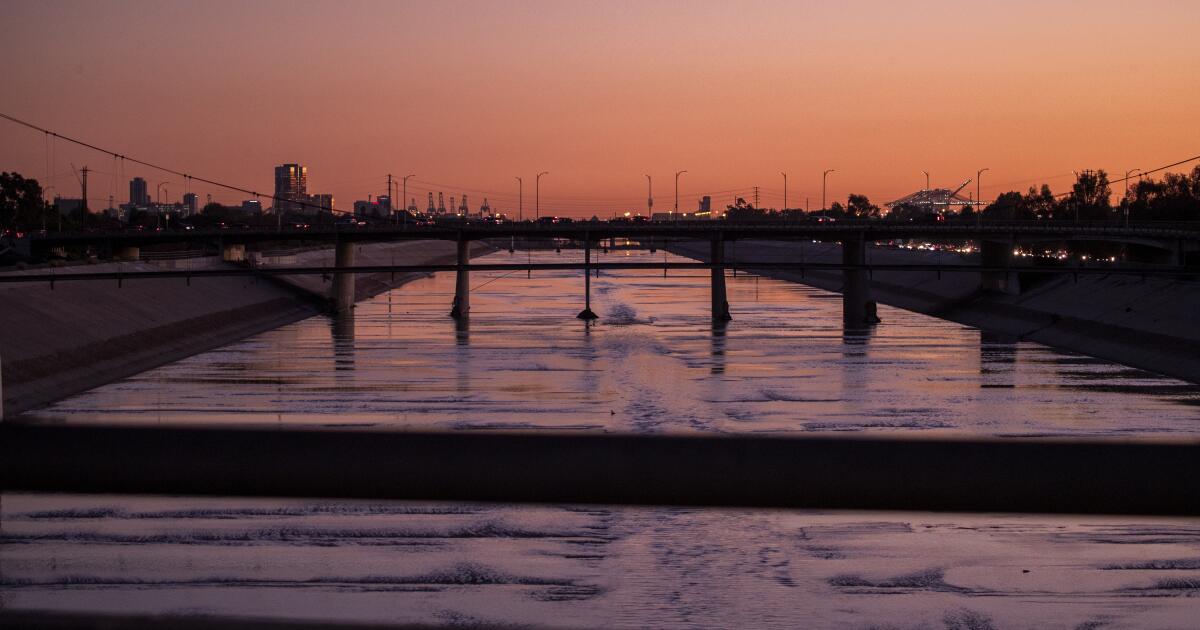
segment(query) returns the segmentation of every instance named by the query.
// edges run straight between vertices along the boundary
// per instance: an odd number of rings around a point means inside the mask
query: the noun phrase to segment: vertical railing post
[[[457,268],[455,296],[450,315],[455,318],[468,318],[470,309],[469,298],[469,271],[467,267],[470,257],[470,243],[460,230],[457,242]]]
[[[335,273],[333,280],[333,298],[335,309],[339,311],[348,311],[354,307],[356,292],[355,287],[356,281],[354,273]],[[351,267],[355,266],[355,242],[339,239],[335,246],[335,267],[340,268]]]
[[[598,319],[598,317],[590,308],[591,261],[591,242],[589,232],[584,232],[584,267],[585,289],[585,308],[576,316],[585,321]]]
[[[712,321],[717,322],[726,322],[732,319],[729,309],[724,268],[724,244],[722,232],[715,232],[711,238],[710,262],[714,265],[711,271],[711,303]]]
[[[879,321],[874,309],[875,305],[870,296],[869,278],[865,268],[867,244],[864,235],[849,236],[842,241],[843,263],[846,267],[843,271],[843,321],[848,328],[859,328]]]

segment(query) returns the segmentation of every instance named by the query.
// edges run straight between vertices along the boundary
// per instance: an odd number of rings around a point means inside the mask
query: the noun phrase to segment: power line
[[[280,198],[272,194],[265,194],[242,187],[188,174],[168,167],[131,157],[64,135],[0,112],[0,117],[15,123],[48,135],[55,139],[60,139],[124,160],[163,172],[175,175],[214,186],[276,201],[285,201],[299,205],[319,209],[324,209],[319,205],[297,200]]]
[[[1143,171],[1139,170],[1136,177],[1140,178],[1150,174],[1158,172],[1196,160],[1200,160],[1200,155],[1195,156],[1153,169]],[[1132,174],[1118,179],[1109,180],[1109,184],[1121,183],[1135,178]],[[1068,196],[1074,194],[1074,191],[1054,195],[1055,198]]]

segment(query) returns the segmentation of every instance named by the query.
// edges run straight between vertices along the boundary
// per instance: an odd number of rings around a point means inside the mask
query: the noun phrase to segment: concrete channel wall
[[[1194,324],[1200,313],[1200,282],[1150,278],[1119,274],[1043,277],[1041,283],[1028,284],[1018,296],[981,291],[979,273],[886,271],[871,273],[871,290],[875,301],[990,331],[1115,362],[1200,384],[1200,327]],[[725,245],[728,260],[841,263],[840,245],[825,243],[768,241],[745,241]],[[872,247],[867,254],[867,262],[896,264],[977,263],[976,257],[954,253]],[[842,286],[841,272],[755,271],[760,274],[838,292]],[[668,245],[669,251],[698,260],[707,260],[709,244],[705,242],[682,241]],[[736,322],[737,304],[735,299],[730,305]]]
[[[318,276],[291,276],[278,279],[254,277],[126,280],[119,286],[116,280],[26,284],[0,284],[0,379],[4,418],[143,371],[320,313],[332,283]],[[446,263],[454,260],[455,244],[450,241],[359,244],[358,265]],[[416,274],[360,274],[356,279],[356,299],[362,300],[420,276]],[[87,271],[148,271],[162,268],[158,262],[112,262],[86,266]],[[287,264],[310,265],[333,264],[333,248],[302,252]],[[230,264],[213,257],[191,260],[186,264],[199,268]],[[472,252],[482,252],[491,248],[477,243]],[[86,270],[75,266],[71,272]]]

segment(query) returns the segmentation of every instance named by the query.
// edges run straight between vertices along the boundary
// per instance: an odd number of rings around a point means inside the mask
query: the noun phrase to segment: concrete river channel
[[[639,508],[558,505],[525,506],[159,497],[4,495],[0,539],[0,606],[20,609],[206,614],[345,621],[608,627],[1051,628],[1194,627],[1200,616],[1200,523],[1192,519]],[[23,422],[334,427],[362,430],[543,431],[666,433],[861,434],[927,436],[1194,438],[1200,435],[1200,387],[1137,370],[881,305],[882,324],[866,332],[843,331],[840,296],[814,288],[742,273],[727,278],[733,322],[715,329],[710,317],[708,271],[602,273],[592,279],[594,325],[574,318],[583,306],[581,271],[472,273],[470,324],[448,318],[455,275],[441,272],[362,302],[349,317],[316,316],[113,383],[14,419]],[[477,262],[580,260],[579,250],[501,251]],[[664,252],[613,250],[598,260],[662,260]]]

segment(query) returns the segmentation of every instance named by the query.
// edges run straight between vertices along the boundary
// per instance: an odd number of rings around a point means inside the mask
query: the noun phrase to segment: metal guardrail
[[[231,496],[311,497],[476,502],[710,506],[715,507],[1200,516],[1200,441],[1175,443],[1084,440],[854,437],[662,436],[541,433],[396,433],[338,430],[257,430],[17,425],[0,423],[0,487],[3,491]]]
[[[1200,274],[1200,270],[1184,268],[1059,267],[944,264],[863,264],[734,261],[719,263],[695,262],[648,262],[631,262],[499,263],[402,265],[287,267],[283,266],[269,266],[141,271],[116,271],[81,273],[0,273],[0,283],[57,282],[95,280],[128,280],[162,278],[191,278],[272,275],[316,275],[450,272],[460,270],[482,272],[517,271],[604,270],[692,270],[733,269],[742,270],[769,269],[805,272],[861,270],[869,272],[908,271],[947,273],[1020,273],[1050,275],[1126,275],[1146,277],[1189,278]]]
[[[854,234],[876,239],[929,237],[968,238],[972,235],[989,236],[1068,236],[1074,234],[1136,238],[1200,239],[1200,223],[1179,222],[1143,223],[1127,226],[1120,222],[1031,221],[937,222],[926,223],[873,220],[822,222],[807,221],[745,222],[716,220],[622,223],[580,221],[555,224],[519,223],[495,224],[477,223],[447,224],[432,226],[322,226],[306,228],[273,228],[166,230],[155,232],[104,230],[86,232],[33,234],[30,241],[41,246],[51,246],[110,241],[140,243],[226,240],[230,242],[289,240],[457,239],[461,235],[471,239],[522,237],[546,237],[581,238],[588,232],[592,238],[631,237],[707,238],[711,234],[722,233],[728,238],[791,238],[807,236],[834,238],[838,235]]]

